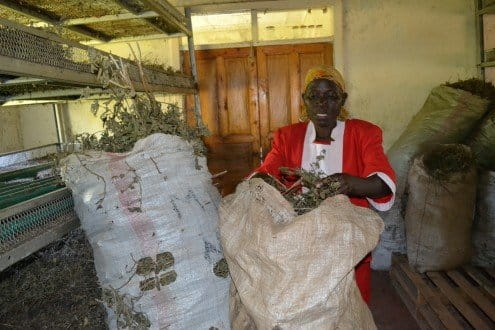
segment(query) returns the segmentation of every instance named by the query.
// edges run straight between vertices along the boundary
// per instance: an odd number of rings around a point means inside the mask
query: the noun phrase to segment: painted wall
[[[40,104],[38,105],[32,105],[18,108],[20,119],[20,126],[23,143],[23,149],[31,148],[58,142],[56,125],[52,104]]]
[[[133,59],[131,48],[132,48],[138,56],[139,48],[141,51],[142,61],[163,65],[166,67],[170,66],[176,69],[180,69],[180,62],[178,46],[179,46],[179,38],[172,38],[170,39],[165,39],[147,40],[136,42],[115,43],[96,45],[94,47],[113,54],[126,58]]]
[[[22,139],[20,117],[18,109],[14,107],[5,107],[0,109],[0,153],[3,153],[12,151],[21,150],[23,146]]]
[[[422,106],[431,88],[446,81],[469,78],[476,75],[476,50],[474,14],[474,2],[463,0],[412,0],[345,0],[343,4],[343,55],[344,75],[348,85],[349,98],[348,107],[354,116],[374,122],[384,130],[384,148],[389,147],[399,136],[412,117]]]

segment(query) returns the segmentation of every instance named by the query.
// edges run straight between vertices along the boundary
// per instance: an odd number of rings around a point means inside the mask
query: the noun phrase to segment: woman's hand
[[[339,187],[336,194],[344,194],[353,197],[358,197],[362,198],[366,197],[371,198],[380,198],[391,194],[391,191],[387,184],[376,174],[367,178],[362,178],[343,173],[337,173],[324,178],[316,185],[319,187],[332,183],[339,182]]]

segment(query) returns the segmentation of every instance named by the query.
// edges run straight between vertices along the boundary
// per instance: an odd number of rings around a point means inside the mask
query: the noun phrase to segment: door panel
[[[217,71],[217,67],[215,59],[203,59],[198,67],[199,86],[202,86],[199,90],[200,96],[200,101],[203,109],[208,109],[208,111],[203,111],[202,116],[204,123],[208,128],[213,136],[219,134],[219,123],[218,119],[219,115],[219,107],[218,103],[216,81]]]
[[[267,75],[268,83],[267,87],[268,95],[268,107],[271,109],[277,109],[268,114],[268,127],[281,127],[290,124],[291,120],[290,109],[290,97],[291,91],[290,80],[289,59],[287,55],[275,55],[267,58]]]
[[[226,112],[228,119],[228,134],[250,134],[249,109],[249,83],[247,58],[225,59],[226,81],[227,108]]]
[[[298,45],[266,46],[254,48],[240,48],[196,51],[199,82],[199,92],[202,110],[202,118],[212,135],[204,139],[209,150],[208,157],[208,167],[213,174],[228,169],[228,174],[221,177],[219,188],[223,195],[233,192],[237,184],[260,163],[260,147],[263,146],[264,156],[269,150],[273,133],[277,128],[299,122],[301,103],[301,88],[307,70],[313,66],[323,64],[332,65],[332,44],[304,44]],[[193,125],[194,121],[193,109],[194,103],[192,96],[187,96],[186,101],[187,118]],[[185,60],[184,65],[185,71],[189,72],[189,61]],[[189,57],[185,51],[184,58]]]
[[[257,165],[255,152],[258,152],[260,143],[258,106],[257,101],[257,75],[255,62],[252,50],[248,48],[229,49],[196,51],[202,118],[212,134],[204,139],[208,149],[208,165],[211,172],[217,173],[228,169],[228,173],[219,179],[220,189],[223,195],[233,192],[237,183],[243,179]],[[193,122],[194,99],[189,96],[186,101],[186,108],[188,112],[188,118]],[[184,61],[186,71],[188,68],[188,61]],[[184,56],[189,56],[186,52]]]

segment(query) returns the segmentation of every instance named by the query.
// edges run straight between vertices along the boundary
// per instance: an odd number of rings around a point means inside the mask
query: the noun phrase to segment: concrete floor
[[[420,329],[416,322],[396,292],[391,283],[389,273],[385,271],[372,271],[372,282],[371,284],[372,290],[371,303],[370,308],[374,318],[377,328],[387,330],[397,329],[406,330],[418,330]]]

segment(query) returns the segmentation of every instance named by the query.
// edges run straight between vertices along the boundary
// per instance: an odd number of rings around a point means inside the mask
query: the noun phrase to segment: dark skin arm
[[[392,193],[389,186],[376,174],[367,178],[361,178],[342,173],[338,173],[329,176],[321,180],[321,184],[324,185],[328,182],[333,182],[337,181],[341,184],[337,194],[344,194],[349,196],[362,198],[366,197],[371,198],[379,198],[384,197]]]

